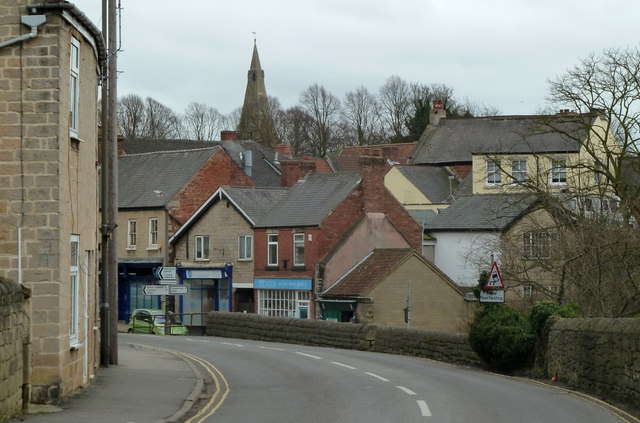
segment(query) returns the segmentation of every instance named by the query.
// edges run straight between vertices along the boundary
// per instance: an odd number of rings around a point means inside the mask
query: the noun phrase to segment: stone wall
[[[412,329],[390,328],[371,324],[362,324],[340,323],[317,320],[266,317],[254,314],[215,312],[207,315],[206,335],[225,337],[268,341],[360,350],[408,355],[467,365],[481,365],[481,361],[469,346],[466,335],[445,333]]]
[[[28,336],[29,331],[27,318],[24,312],[25,293],[17,283],[0,277],[0,422],[6,417],[17,414],[22,408],[22,387],[24,383],[23,364],[23,345]]]
[[[640,409],[640,318],[610,319],[601,318],[599,319],[560,319],[551,326],[547,354],[547,371],[549,376],[555,376],[558,381],[587,392],[623,402]]]

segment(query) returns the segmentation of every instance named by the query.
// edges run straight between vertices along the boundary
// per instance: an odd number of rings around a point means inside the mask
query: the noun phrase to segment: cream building
[[[31,360],[31,401],[37,403],[56,402],[92,379],[99,361],[98,302],[97,294],[98,278],[98,140],[97,101],[101,67],[105,59],[104,45],[100,32],[77,8],[59,4],[28,8],[29,0],[4,0],[0,9],[3,30],[0,39],[0,67],[2,74],[0,97],[0,152],[0,275],[17,281],[32,292],[27,309],[31,325],[27,352]]]

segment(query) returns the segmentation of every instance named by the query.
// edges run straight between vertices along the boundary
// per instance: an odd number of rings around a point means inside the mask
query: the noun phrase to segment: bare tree
[[[198,102],[192,102],[187,106],[182,120],[186,135],[189,139],[198,140],[214,140],[217,136],[222,128],[223,116],[214,108]]]
[[[334,133],[334,129],[337,125],[340,114],[340,100],[336,97],[327,91],[324,87],[314,84],[301,93],[300,100],[302,109],[313,118],[312,137],[310,146],[312,155],[319,157],[323,157],[335,148],[333,137]]]
[[[378,109],[378,102],[375,96],[368,91],[364,86],[362,86],[354,91],[347,92],[343,104],[342,116],[345,124],[345,139],[351,140],[350,144],[362,146],[376,143],[380,141],[380,117]]]
[[[381,117],[385,130],[391,143],[405,142],[408,132],[405,124],[410,117],[412,109],[410,88],[409,84],[398,76],[391,76],[380,89],[379,94],[380,109]]]
[[[146,107],[146,117],[144,134],[146,138],[159,139],[164,139],[179,138],[181,130],[181,124],[179,116],[173,110],[151,97],[147,97],[145,101]]]
[[[144,136],[146,117],[146,109],[144,100],[139,95],[131,94],[120,98],[117,110],[120,129],[121,134],[126,138],[136,138]]]
[[[314,119],[300,107],[293,107],[284,111],[280,111],[276,119],[276,126],[280,139],[290,145],[293,156],[301,156],[306,153],[313,151],[310,147],[314,125]]]

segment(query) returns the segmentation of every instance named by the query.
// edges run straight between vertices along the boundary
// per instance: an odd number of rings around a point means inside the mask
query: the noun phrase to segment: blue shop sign
[[[270,289],[293,290],[311,290],[312,286],[312,282],[311,279],[254,279],[254,289]]]

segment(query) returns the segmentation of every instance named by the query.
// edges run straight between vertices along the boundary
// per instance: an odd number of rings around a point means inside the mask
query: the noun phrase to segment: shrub
[[[533,307],[530,313],[529,319],[533,332],[537,336],[542,335],[544,328],[550,317],[572,318],[579,317],[578,307],[576,303],[562,304],[551,301],[537,301]]]
[[[530,360],[535,340],[529,321],[525,315],[503,303],[485,304],[476,314],[469,333],[469,341],[471,346],[481,359],[487,363],[490,367],[500,371],[511,371],[525,364]]]

